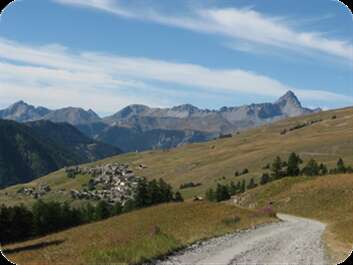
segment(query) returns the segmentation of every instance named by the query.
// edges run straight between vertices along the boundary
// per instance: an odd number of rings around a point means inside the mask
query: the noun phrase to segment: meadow
[[[296,152],[306,163],[310,158],[314,158],[319,162],[323,162],[329,167],[334,167],[339,157],[342,157],[347,165],[353,165],[353,140],[351,132],[353,131],[353,107],[331,111],[326,111],[306,116],[288,119],[235,134],[230,138],[219,139],[203,143],[192,144],[168,150],[160,150],[125,154],[92,163],[86,165],[104,164],[114,162],[128,163],[138,176],[139,175],[148,179],[161,178],[172,185],[175,190],[179,189],[180,185],[191,181],[202,184],[196,187],[181,190],[183,197],[187,199],[196,196],[204,196],[206,190],[211,187],[215,187],[218,182],[224,184],[232,181],[236,183],[244,179],[248,181],[252,178],[258,181],[264,170],[264,166],[272,162],[276,155],[286,159],[291,152]],[[19,195],[15,192],[23,186],[38,186],[42,184],[49,184],[54,192],[48,194],[42,199],[71,201],[68,196],[58,190],[79,189],[88,182],[89,176],[78,176],[74,179],[67,178],[64,170],[60,170],[26,184],[16,185],[0,191],[0,201],[6,204],[31,203],[33,199]],[[239,176],[235,176],[236,171],[240,172],[248,168],[249,173]],[[288,130],[304,123],[309,125],[290,131]],[[138,169],[140,164],[147,165],[145,169]],[[287,130],[286,134],[281,134],[282,130]]]
[[[20,243],[2,246],[5,256],[13,262],[23,265],[87,264],[138,264],[167,254],[201,240],[234,232],[252,227],[256,225],[276,221],[276,219],[271,217],[267,214],[260,214],[252,210],[244,209],[231,205],[220,203],[219,204],[202,202],[187,202],[185,203],[171,203],[138,210],[102,221],[81,226],[40,238]]]

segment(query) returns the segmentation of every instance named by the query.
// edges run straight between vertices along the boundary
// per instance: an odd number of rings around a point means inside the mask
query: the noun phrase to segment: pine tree
[[[320,171],[320,169],[318,164],[314,159],[310,159],[306,166],[303,168],[302,173],[307,176],[315,176],[319,175]]]
[[[264,185],[270,182],[270,178],[269,174],[265,173],[263,173],[260,180],[260,185]]]
[[[148,186],[147,182],[145,178],[142,178],[138,183],[136,190],[135,199],[136,207],[140,208],[151,205],[152,203],[150,197],[149,191],[148,190]]]
[[[123,207],[121,203],[120,202],[116,202],[113,206],[111,213],[112,216],[115,216],[121,214],[123,211]]]
[[[237,192],[237,188],[234,182],[232,180],[229,187],[229,192],[231,196],[235,195]]]
[[[90,203],[88,203],[81,209],[84,222],[89,223],[87,222],[91,222],[95,220],[95,207]]]
[[[127,200],[123,206],[123,210],[124,214],[125,212],[129,212],[135,209],[136,209],[136,204],[134,200],[132,199],[128,199],[130,200]]]
[[[297,176],[300,174],[300,170],[299,166],[302,162],[301,158],[297,154],[293,152],[294,153],[291,153],[288,159],[287,166],[287,170],[286,175],[289,176]]]
[[[247,185],[247,189],[252,189],[256,187],[257,187],[257,185],[254,180],[255,179],[251,178],[249,184]]]
[[[110,207],[108,203],[102,200],[101,202],[100,200],[96,207],[95,212],[95,220],[102,220],[107,218],[110,217]]]
[[[183,202],[184,200],[180,192],[178,190],[175,194],[174,201],[177,202]]]
[[[216,194],[216,201],[218,201],[218,202],[230,199],[231,197],[228,190],[227,186],[220,184],[217,185]]]
[[[274,179],[279,179],[283,177],[282,166],[283,164],[281,158],[278,156],[277,156],[271,166],[271,174]]]
[[[243,168],[242,175],[244,175],[249,173],[249,171],[246,167],[244,170]]]
[[[152,181],[148,182],[148,188],[149,200],[150,200],[147,204],[147,205],[151,205],[161,203],[163,202],[161,193],[160,188],[156,180],[154,178]]]
[[[240,188],[240,193],[244,193],[246,191],[245,186],[246,185],[245,180],[242,180]]]
[[[240,193],[241,191],[241,185],[240,181],[238,181],[236,187],[236,193]]]
[[[171,202],[173,199],[173,194],[172,187],[168,184],[162,179],[159,179],[159,183],[158,183],[160,188],[161,198],[161,202]]]
[[[326,175],[328,172],[328,168],[327,170],[326,164],[325,166],[322,162],[319,166],[319,175]]]

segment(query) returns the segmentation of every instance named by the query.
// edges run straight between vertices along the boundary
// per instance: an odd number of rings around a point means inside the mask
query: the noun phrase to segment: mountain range
[[[101,118],[94,111],[71,107],[53,110],[42,107],[35,107],[22,101],[17,102],[6,109],[0,111],[0,118],[14,120],[20,122],[27,122],[41,120],[48,120],[54,122],[66,122],[76,127],[88,137],[116,146],[126,152],[133,151],[140,151],[157,148],[169,148],[188,143],[205,141],[216,137],[222,134],[227,134],[286,118],[304,115],[320,111],[304,108],[292,90],[288,92],[273,103],[266,103],[246,105],[238,107],[223,107],[218,110],[201,109],[189,104],[180,105],[170,108],[153,108],[143,105],[130,105],[110,116]]]

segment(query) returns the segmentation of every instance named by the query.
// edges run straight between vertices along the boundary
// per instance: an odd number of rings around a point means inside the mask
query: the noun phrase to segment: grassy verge
[[[263,207],[272,201],[276,211],[316,219],[328,224],[324,237],[331,252],[335,260],[339,261],[347,258],[353,249],[353,175],[348,174],[346,175],[336,175],[311,178],[307,177],[289,178],[283,179],[255,189],[243,195],[243,206]]]
[[[274,221],[274,219],[264,215],[256,214],[252,211],[225,204],[215,204],[203,202],[180,203],[166,204],[140,210],[109,219],[101,222],[85,225],[38,239],[21,243],[4,246],[5,254],[11,261],[21,265],[34,264],[63,264],[67,265],[90,264],[137,264],[171,252],[201,240],[248,228],[254,225]]]

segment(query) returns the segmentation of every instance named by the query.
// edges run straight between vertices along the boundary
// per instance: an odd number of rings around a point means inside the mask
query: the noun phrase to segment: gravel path
[[[328,264],[325,255],[321,237],[326,225],[319,222],[307,219],[295,217],[289,215],[279,214],[278,216],[283,222],[262,226],[254,230],[248,230],[240,233],[212,239],[192,246],[181,252],[169,257],[162,261],[153,262],[154,264],[163,265],[209,264],[216,265],[257,264],[299,264],[303,265],[316,264]]]

